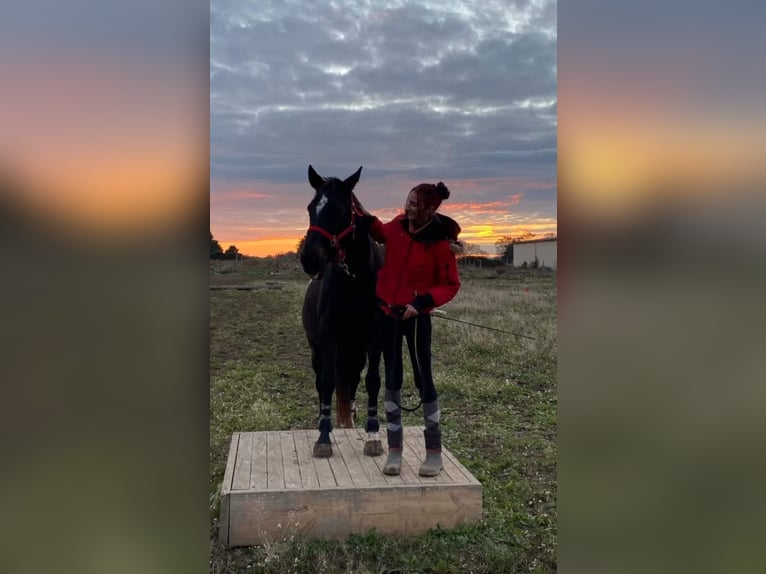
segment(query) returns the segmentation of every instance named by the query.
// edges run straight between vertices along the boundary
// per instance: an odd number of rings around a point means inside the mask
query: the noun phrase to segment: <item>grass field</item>
[[[439,573],[556,572],[556,411],[556,275],[533,271],[460,268],[463,285],[456,298],[442,309],[451,317],[534,337],[527,339],[433,318],[433,375],[440,394],[443,442],[484,486],[484,518],[480,523],[450,531],[433,530],[419,537],[407,538],[381,535],[373,531],[340,541],[306,541],[292,534],[259,547],[228,549],[217,543],[220,492],[231,433],[240,431],[308,429],[316,428],[317,400],[307,346],[301,325],[300,312],[307,279],[294,259],[282,257],[229,262],[211,262],[210,313],[210,572],[327,573]],[[405,373],[403,396],[407,404],[418,404],[410,371]],[[422,425],[422,413],[403,413],[404,425]],[[358,399],[367,400],[362,382]],[[245,290],[224,288],[236,286],[249,288]]]

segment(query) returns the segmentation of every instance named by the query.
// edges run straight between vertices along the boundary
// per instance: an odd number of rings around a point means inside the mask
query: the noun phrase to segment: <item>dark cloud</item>
[[[175,67],[197,65],[207,57],[206,31],[208,8],[201,0],[167,0],[159,3],[148,0],[91,2],[86,0],[73,0],[66,2],[55,0],[8,0],[3,2],[2,18],[0,18],[0,58],[11,56],[22,61],[27,59],[44,60],[56,59],[68,54],[88,58],[109,58],[114,67],[137,59],[145,66],[166,67],[171,70]]]
[[[261,181],[303,183],[308,162],[343,175],[363,164],[365,178],[393,176],[412,179],[527,178],[556,181],[556,2],[482,2],[473,7],[461,2],[267,2],[250,2],[221,1],[211,5],[211,173],[214,194],[217,182]],[[545,199],[555,214],[554,187]]]

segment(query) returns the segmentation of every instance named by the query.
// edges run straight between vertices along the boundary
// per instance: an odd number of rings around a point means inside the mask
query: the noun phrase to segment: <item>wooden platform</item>
[[[482,485],[447,449],[443,448],[444,469],[438,477],[419,477],[418,469],[425,456],[422,427],[405,427],[402,471],[399,476],[385,476],[381,470],[387,456],[371,457],[362,454],[366,434],[363,429],[336,429],[332,434],[334,456],[328,459],[312,458],[311,451],[319,432],[302,430],[235,433],[232,437],[221,493],[220,541],[229,546],[257,545],[300,536],[312,538],[340,538],[375,528],[378,532],[410,535],[423,533],[432,528],[452,528],[459,524],[479,521],[482,515]],[[385,432],[381,432],[383,447],[387,453]]]

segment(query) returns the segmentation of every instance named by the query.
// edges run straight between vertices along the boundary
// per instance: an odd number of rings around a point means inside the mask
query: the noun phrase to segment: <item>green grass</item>
[[[210,518],[211,572],[436,573],[556,572],[556,274],[461,268],[463,286],[455,299],[443,308],[448,316],[535,337],[531,340],[433,318],[433,375],[440,394],[444,443],[484,486],[484,518],[480,523],[451,530],[433,530],[421,536],[407,538],[370,532],[339,541],[309,541],[292,536],[258,547],[228,549],[217,542],[221,486],[231,434],[238,431],[312,429],[316,426],[316,395],[307,344],[301,327],[300,312],[307,279],[290,257],[211,263],[211,285],[249,286],[251,290],[210,290]],[[405,371],[405,404],[417,403],[411,372]],[[422,425],[422,413],[404,413],[404,425]],[[358,399],[366,398],[362,383]]]

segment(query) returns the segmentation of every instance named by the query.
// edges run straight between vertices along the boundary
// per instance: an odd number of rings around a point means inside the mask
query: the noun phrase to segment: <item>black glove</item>
[[[435,303],[433,298],[430,293],[424,293],[426,294],[417,295],[410,304],[420,313],[426,308],[430,307],[434,307]]]
[[[406,310],[406,306],[402,305],[398,305],[394,306],[389,307],[391,311],[391,316],[400,319],[402,318]]]

